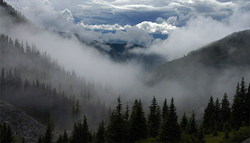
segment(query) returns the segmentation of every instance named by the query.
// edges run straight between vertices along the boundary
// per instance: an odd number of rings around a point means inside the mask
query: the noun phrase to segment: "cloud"
[[[239,9],[236,9],[231,16],[220,21],[210,18],[212,17],[198,16],[193,18],[188,21],[186,26],[178,28],[176,28],[173,32],[169,34],[168,39],[164,40],[157,40],[153,43],[151,47],[146,50],[138,49],[134,49],[130,52],[148,54],[154,53],[162,55],[169,60],[177,59],[189,53],[190,51],[195,50],[209,43],[222,38],[234,32],[250,28],[250,11],[243,11]]]
[[[176,27],[170,24],[164,20],[162,18],[163,22],[159,23],[148,21],[144,21],[136,25],[135,26],[140,29],[142,29],[146,31],[151,34],[164,34],[162,35],[168,34],[176,28]],[[132,27],[133,26],[129,25],[122,26],[116,23],[117,24],[111,25],[104,25],[106,24],[98,25],[90,25],[84,24],[83,22],[79,24],[82,25],[85,29],[98,30],[110,30],[114,31],[119,30],[126,30]],[[170,22],[175,23],[174,20],[176,20],[176,17],[175,17],[171,20],[167,20]],[[159,22],[159,19],[158,20]]]

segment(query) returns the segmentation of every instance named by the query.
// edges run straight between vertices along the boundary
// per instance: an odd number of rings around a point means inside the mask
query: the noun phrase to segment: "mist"
[[[238,81],[239,82],[242,76],[244,76],[246,81],[250,81],[250,74],[244,71],[243,72],[236,69],[227,69],[217,76],[217,79],[211,81],[208,73],[214,72],[212,70],[202,67],[195,67],[201,71],[195,80],[187,77],[184,83],[182,80],[165,80],[160,82],[153,86],[146,85],[146,82],[151,79],[150,73],[145,72],[139,62],[135,61],[128,61],[125,63],[118,63],[111,60],[108,56],[101,53],[94,48],[80,42],[73,34],[70,38],[61,36],[55,32],[53,32],[46,30],[41,30],[35,27],[35,26],[31,28],[30,25],[12,25],[11,28],[6,28],[6,23],[11,23],[10,21],[1,18],[0,23],[0,33],[7,34],[13,39],[18,39],[24,42],[34,43],[41,52],[46,52],[51,55],[52,59],[57,59],[59,64],[63,66],[66,70],[70,71],[74,70],[78,75],[84,77],[89,81],[100,83],[104,86],[106,85],[111,86],[113,90],[113,94],[106,94],[99,92],[98,93],[99,98],[109,104],[116,104],[117,97],[120,96],[124,104],[134,101],[134,99],[142,99],[142,100],[146,109],[154,95],[157,99],[160,105],[162,105],[164,99],[167,98],[169,102],[171,97],[174,97],[178,109],[183,111],[190,106],[190,111],[194,108],[198,109],[205,105],[201,103],[207,102],[209,96],[213,96],[222,98],[223,94],[227,91],[231,101]],[[209,17],[198,16],[193,18],[188,21],[186,26],[177,29],[170,33],[168,39],[164,40],[157,40],[144,51],[135,50],[131,52],[150,53],[156,53],[161,55],[169,60],[177,59],[189,53],[190,51],[195,50],[215,40],[217,40],[233,32],[249,28],[250,18],[245,17],[250,13],[239,11],[238,9],[230,18],[220,22],[214,20]],[[186,103],[187,99],[192,99],[191,102]],[[236,21],[241,21],[240,23],[236,23]]]

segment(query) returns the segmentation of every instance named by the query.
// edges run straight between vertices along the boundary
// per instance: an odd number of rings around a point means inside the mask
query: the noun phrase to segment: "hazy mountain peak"
[[[66,16],[66,18],[68,21],[71,20],[73,21],[74,19],[72,13],[69,9],[66,8],[66,9],[62,11],[62,14],[65,18]]]

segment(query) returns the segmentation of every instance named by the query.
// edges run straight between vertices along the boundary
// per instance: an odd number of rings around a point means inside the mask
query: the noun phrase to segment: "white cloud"
[[[149,21],[144,21],[134,26],[138,27],[136,28],[142,29],[148,32],[148,33],[167,34],[168,34],[176,28],[176,27],[171,25],[164,21],[161,23],[157,23]],[[132,27],[133,26],[129,25],[122,26],[116,23],[117,24],[111,25],[107,24],[106,26],[105,24],[99,25],[88,25],[81,22],[80,25],[82,25],[85,29],[98,30],[110,30],[114,31],[119,30],[126,30]]]
[[[210,17],[198,16],[189,20],[186,26],[180,28],[176,28],[171,34],[170,32],[168,39],[164,40],[156,40],[152,46],[146,50],[135,49],[130,52],[149,54],[150,53],[156,53],[162,55],[170,60],[176,59],[181,57],[189,53],[190,51],[195,50],[209,43],[222,38],[234,32],[250,28],[250,16],[249,18],[250,12],[248,11],[244,11],[237,9],[231,16],[227,18],[220,21],[215,20]]]

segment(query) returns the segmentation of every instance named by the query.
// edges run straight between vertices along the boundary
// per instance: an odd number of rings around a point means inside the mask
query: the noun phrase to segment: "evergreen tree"
[[[105,141],[105,132],[104,121],[102,121],[99,125],[96,136],[96,143],[104,143]]]
[[[66,130],[64,130],[63,139],[63,141],[64,143],[68,143],[68,136],[66,132]]]
[[[143,139],[147,138],[147,125],[145,115],[143,109],[142,104],[140,100],[139,101],[135,100],[132,111],[130,120],[129,137],[129,142],[134,142]]]
[[[53,139],[52,128],[51,130],[51,125],[49,122],[46,127],[46,131],[43,139],[43,142],[48,143],[52,143]]]
[[[242,125],[242,120],[243,122],[242,117],[243,119],[242,114],[242,104],[243,102],[240,90],[239,84],[238,82],[236,89],[236,94],[234,96],[232,107],[232,123],[234,128],[238,130]]]
[[[168,118],[164,121],[161,129],[160,137],[160,141],[163,142],[179,142],[181,138],[181,132],[180,127],[178,123],[178,117],[176,112],[176,108],[174,104],[174,100],[172,97],[171,102],[169,109],[169,114]]]
[[[247,96],[246,99],[246,103],[245,106],[246,104],[246,108],[245,121],[246,121],[245,124],[246,126],[250,126],[250,84],[249,82],[248,90],[246,96]]]
[[[4,91],[5,91],[6,83],[5,77],[5,73],[4,68],[2,68],[0,80],[0,88],[1,92],[0,90],[1,94],[0,92],[1,95],[0,96],[2,96]]]
[[[188,122],[188,119],[185,112],[184,112],[180,125],[181,128],[183,132],[186,131],[187,126]]]
[[[194,111],[193,110],[191,117],[190,117],[188,122],[187,133],[190,135],[194,135],[196,138],[197,136],[198,131],[196,122],[195,115]]]
[[[228,97],[226,93],[225,93],[222,100],[221,105],[221,122],[223,123],[230,122],[230,117],[231,113],[230,102],[228,101]]]
[[[76,105],[75,114],[78,115],[80,114],[80,104],[78,99],[77,98]]]
[[[158,105],[156,100],[154,96],[151,102],[151,106],[148,108],[150,108],[150,112],[148,116],[148,126],[149,136],[153,137],[154,139],[158,134],[161,121],[160,108]]]
[[[243,103],[242,104],[242,118],[243,126],[249,126],[250,124],[249,125],[250,120],[249,116],[250,112],[250,107],[249,109],[250,105],[249,103],[250,98],[249,100],[248,90],[245,83],[244,78],[242,78],[241,87],[240,91]]]
[[[64,141],[63,142],[63,137],[59,132],[59,136],[56,142],[57,143],[63,143]]]
[[[198,132],[198,137],[199,143],[205,143],[206,141],[205,140],[205,136],[204,129],[202,125],[201,124]]]
[[[217,97],[215,104],[215,115],[216,125],[219,126],[221,118],[221,109],[219,100]]]
[[[107,138],[108,142],[125,142],[125,124],[124,117],[122,111],[122,106],[121,101],[119,96],[118,101],[118,105],[116,106],[116,110],[113,111],[110,117],[109,124],[107,128]]]
[[[214,127],[215,123],[214,125],[215,119],[214,115],[215,113],[215,108],[214,104],[213,97],[211,96],[207,106],[204,110],[203,121],[203,125],[205,129],[205,133],[211,133],[209,132],[213,131]]]
[[[129,107],[127,104],[125,111],[124,117],[125,123],[125,142],[129,142],[129,139],[128,141],[129,137],[129,124],[130,126],[129,121]]]
[[[162,115],[163,123],[164,121],[167,117],[169,113],[169,111],[167,103],[167,99],[165,99],[164,102],[162,110]]]
[[[77,143],[81,142],[82,143],[86,143],[91,142],[91,134],[88,127],[87,119],[84,115],[83,123],[82,124],[81,119],[78,123],[74,123],[74,128],[72,132],[72,137],[70,142],[73,143]]]

